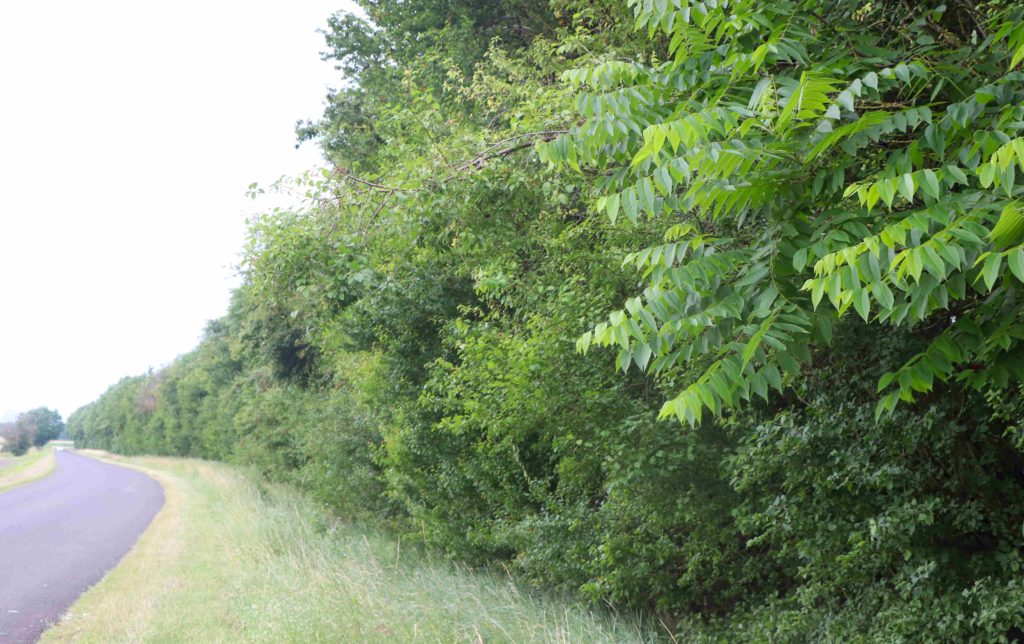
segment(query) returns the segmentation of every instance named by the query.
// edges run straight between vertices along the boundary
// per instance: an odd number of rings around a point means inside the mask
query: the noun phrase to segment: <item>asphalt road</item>
[[[137,471],[105,463],[66,451],[56,453],[58,467],[54,474],[41,481],[0,494],[0,643],[11,644],[36,641],[46,627],[56,621],[78,596],[101,579],[133,545],[163,505],[163,490],[158,483]]]

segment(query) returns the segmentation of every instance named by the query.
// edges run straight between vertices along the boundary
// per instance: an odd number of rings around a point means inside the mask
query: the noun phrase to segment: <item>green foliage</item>
[[[522,580],[649,613],[674,636],[699,641],[994,641],[1020,635],[1024,436],[1019,393],[1024,217],[1017,177],[1024,171],[1021,8],[1015,3],[699,2],[671,1],[444,2],[365,2],[372,26],[353,16],[336,15],[327,32],[329,54],[353,81],[331,96],[322,120],[299,133],[317,140],[334,166],[276,186],[303,195],[293,206],[254,217],[245,251],[245,284],[196,349],[159,372],[124,380],[68,420],[73,439],[109,449],[234,459],[273,479],[293,482],[342,514],[385,523],[408,538],[479,566],[499,564]]]
[[[17,456],[25,454],[31,447],[42,447],[52,440],[60,438],[65,430],[65,424],[59,413],[43,407],[20,413],[15,420],[11,422],[0,424],[0,436],[4,441],[3,448]]]
[[[418,85],[426,88],[443,103],[454,106],[465,77],[469,76],[493,43],[514,49],[527,44],[539,35],[550,35],[555,24],[554,17],[544,4],[528,0],[360,0],[366,18],[340,11],[329,19],[325,37],[327,48],[323,59],[334,61],[349,84],[329,95],[324,117],[318,122],[299,122],[297,131],[300,141],[316,139],[332,162],[360,171],[378,168],[383,145],[390,143],[383,127],[392,97],[408,92],[406,82],[412,77]]]
[[[42,407],[21,414],[15,422],[31,425],[34,429],[33,446],[40,447],[51,441],[60,438],[65,430],[65,423],[57,411]]]
[[[632,222],[643,216],[663,223],[666,242],[625,257],[644,276],[645,290],[582,338],[578,347],[617,346],[619,365],[661,373],[700,356],[708,366],[663,406],[661,415],[697,425],[706,410],[716,416],[746,400],[784,389],[783,376],[798,377],[816,349],[828,346],[835,320],[852,311],[871,324],[939,329],[930,345],[879,380],[879,414],[933,390],[936,382],[956,381],[977,389],[1004,386],[1024,373],[1017,349],[1024,263],[1016,171],[1024,168],[1021,74],[1000,39],[1017,33],[1021,9],[975,11],[938,4],[919,7],[825,2],[812,9],[798,2],[671,3],[633,0],[636,27],[669,40],[667,60],[648,64],[615,60],[567,71],[563,78],[581,88],[576,104],[583,122],[561,139],[538,146],[542,158],[554,164],[592,167],[606,174],[595,206],[614,221],[621,212]]]

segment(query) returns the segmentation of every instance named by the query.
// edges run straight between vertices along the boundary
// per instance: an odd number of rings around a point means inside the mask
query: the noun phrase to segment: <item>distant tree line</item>
[[[0,423],[0,439],[3,439],[3,449],[17,456],[23,455],[33,446],[38,447],[45,446],[49,441],[59,439],[65,433],[65,423],[58,412],[45,408],[38,408],[19,414],[14,421]]]
[[[68,419],[75,442],[131,454],[153,453],[232,460],[301,487],[348,518],[377,522],[463,562],[502,566],[522,580],[648,614],[686,641],[999,641],[1024,633],[1024,397],[1024,210],[1024,9],[1016,2],[581,0],[365,0],[368,21],[342,12],[328,22],[326,54],[346,76],[319,119],[298,124],[298,136],[321,145],[329,167],[278,186],[303,196],[293,207],[252,218],[245,250],[245,278],[225,317],[210,323],[199,346],[161,371],[124,379]]]

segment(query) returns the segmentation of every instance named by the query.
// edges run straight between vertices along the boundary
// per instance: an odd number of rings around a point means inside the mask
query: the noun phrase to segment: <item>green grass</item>
[[[27,484],[49,475],[53,472],[56,466],[56,461],[53,447],[46,447],[41,449],[34,448],[23,456],[3,460],[12,462],[0,470],[0,492]]]
[[[137,546],[109,576],[75,603],[63,623],[46,632],[43,641],[126,642],[631,642],[654,640],[652,632],[636,621],[521,588],[505,575],[472,571],[405,548],[388,536],[339,522],[300,495],[283,488],[264,488],[231,467],[203,461],[153,458],[115,459],[119,462],[140,467],[163,483],[168,502]]]

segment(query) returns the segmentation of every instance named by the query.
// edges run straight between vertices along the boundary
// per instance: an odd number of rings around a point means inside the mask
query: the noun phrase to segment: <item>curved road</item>
[[[152,479],[134,470],[105,463],[66,451],[56,453],[58,468],[54,474],[41,481],[0,494],[0,643],[34,642],[47,626],[55,622],[80,594],[100,580],[132,546],[163,505],[163,488]]]

